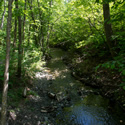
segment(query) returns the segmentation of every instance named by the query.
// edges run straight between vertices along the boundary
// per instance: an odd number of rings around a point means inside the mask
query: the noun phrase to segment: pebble
[[[120,123],[124,122],[122,121],[124,120],[120,120]]]
[[[49,97],[54,99],[56,95],[54,93],[48,92],[48,95]]]

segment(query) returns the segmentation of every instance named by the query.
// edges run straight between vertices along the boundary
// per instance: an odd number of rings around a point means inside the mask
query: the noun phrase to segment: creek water
[[[55,118],[57,125],[121,125],[125,124],[124,118],[125,115],[117,104],[113,103],[113,105],[110,100],[106,98],[105,98],[95,92],[99,91],[84,85],[84,83],[82,83],[75,79],[71,74],[70,68],[69,70],[67,66],[66,66],[62,60],[62,59],[67,53],[60,49],[55,49],[55,48],[50,50],[51,52],[52,59],[48,62],[47,66],[50,70],[51,73],[53,77],[52,83],[49,88],[49,89],[52,93],[56,93],[58,96],[58,98],[59,102],[63,102],[65,98],[69,98],[70,104],[70,105],[65,106],[56,113],[56,118]],[[82,91],[81,97],[78,93],[79,90]]]

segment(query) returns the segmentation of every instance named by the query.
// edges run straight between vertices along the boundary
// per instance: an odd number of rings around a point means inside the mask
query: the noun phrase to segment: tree
[[[2,15],[1,25],[0,28],[2,30],[4,22],[4,19],[6,11],[6,0],[4,0],[4,11]]]
[[[35,22],[36,18],[35,20],[35,14],[33,12],[33,4],[32,6],[33,1],[31,0],[32,1],[28,0],[28,2],[30,10],[33,23],[33,28],[34,32],[36,32],[37,27],[36,24],[36,20]],[[35,33],[34,33],[34,37],[33,35],[35,42],[35,44],[38,48],[38,41]]]
[[[104,0],[103,6],[103,10],[104,22],[104,26],[106,38],[107,44],[109,48],[110,52],[112,56],[113,57],[114,57],[114,53],[112,49],[113,45],[112,41],[112,37],[113,33],[111,23],[109,22],[110,20],[110,12],[109,3],[106,3]]]
[[[1,118],[1,125],[5,125],[6,124],[6,120],[7,108],[7,98],[8,88],[9,74],[9,65],[10,51],[10,39],[11,25],[12,11],[12,4],[13,0],[9,0],[8,5],[8,14],[7,27],[7,31],[5,32],[7,32],[6,47],[6,61],[5,66],[4,77],[3,92],[2,99],[2,103]]]
[[[46,39],[46,48],[49,48],[49,41],[50,35],[52,28],[52,26],[50,26],[50,22],[51,10],[52,4],[52,0],[50,0],[49,3],[49,10],[48,14],[49,12],[48,23],[48,29]]]
[[[16,4],[18,11],[19,15],[18,16],[18,36],[19,40],[18,47],[18,69],[17,73],[19,78],[21,77],[22,63],[22,27],[21,16],[21,12],[19,11],[20,9],[19,10],[18,0],[15,0],[15,1],[17,5]]]
[[[17,38],[17,17],[15,13],[15,21],[14,32],[14,36],[13,47],[13,51],[15,49]],[[16,1],[16,0],[15,1],[15,7],[16,11],[14,12],[17,12],[18,8]]]

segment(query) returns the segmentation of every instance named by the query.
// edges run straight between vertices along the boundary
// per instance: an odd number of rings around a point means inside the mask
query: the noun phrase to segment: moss
[[[35,92],[31,90],[27,92],[27,96],[28,95],[38,96],[39,95]]]

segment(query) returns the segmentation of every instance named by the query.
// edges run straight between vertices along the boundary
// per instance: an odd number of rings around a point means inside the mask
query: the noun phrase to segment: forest
[[[125,120],[121,117],[125,115],[125,37],[125,0],[0,0],[0,113],[1,111],[0,120],[0,125],[6,125],[7,123],[14,125],[66,125],[97,125],[95,124],[103,125],[107,124],[112,125],[125,124]],[[84,109],[87,110],[89,104],[85,100],[93,97],[95,102],[98,100],[100,105],[102,98],[109,100],[106,111],[112,114],[115,109],[112,104],[116,104],[120,111],[120,119],[117,116],[105,117],[110,119],[109,124],[102,121],[90,122],[84,123],[86,122],[82,119],[80,123],[76,115],[76,120],[68,120],[68,116],[64,118],[65,112],[70,110],[74,111],[71,105],[75,105],[76,100],[71,98],[76,97],[72,93],[77,93],[84,101]],[[34,108],[42,103],[38,98],[42,98],[46,103],[42,105],[41,113],[44,120],[38,117],[34,121],[27,119],[23,121],[23,117],[27,113],[21,112],[24,108],[30,114],[29,110],[37,114],[38,110]],[[77,85],[70,85],[74,82],[74,78]],[[31,104],[35,107],[30,106],[30,100],[34,100]],[[73,78],[69,78],[69,74],[67,72],[71,72],[70,74]],[[39,100],[35,105],[35,103],[35,98]],[[115,121],[110,120],[114,118],[119,119]],[[60,116],[61,112],[64,116]],[[68,106],[72,109],[67,109]],[[83,89],[85,85],[86,90]],[[53,105],[49,106],[51,102]],[[64,84],[65,88],[62,88]],[[32,120],[34,118],[30,116]],[[90,119],[93,119],[92,115]],[[63,118],[66,119],[61,121]],[[28,105],[29,107],[24,107]],[[95,110],[95,108],[90,110]]]

